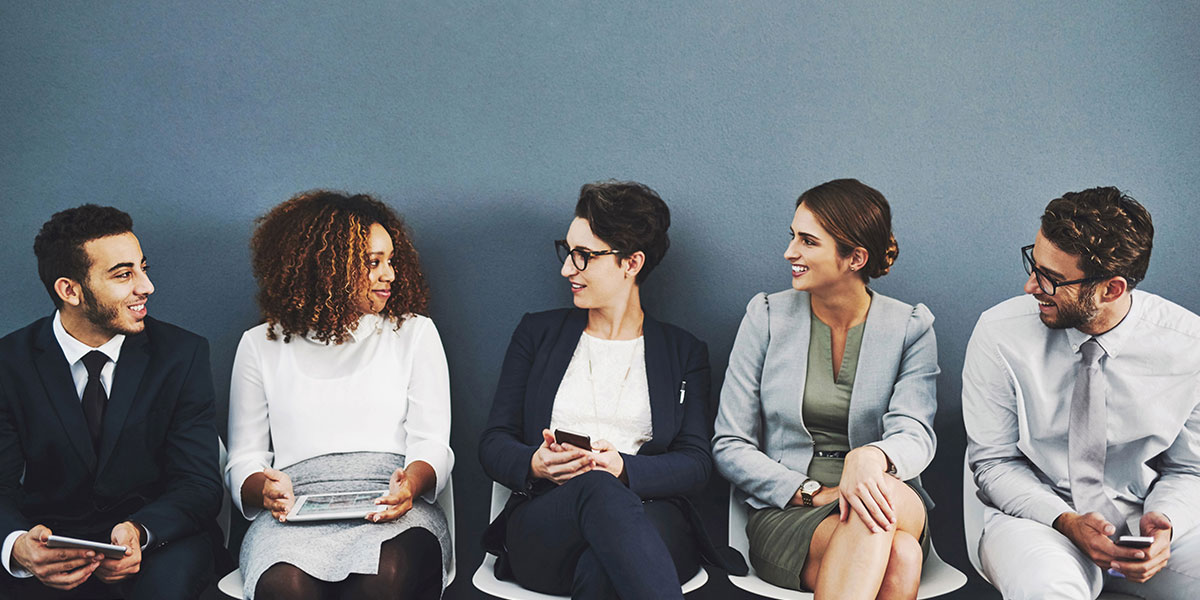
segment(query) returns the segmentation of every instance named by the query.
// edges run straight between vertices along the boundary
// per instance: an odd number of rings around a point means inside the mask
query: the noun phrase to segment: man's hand
[[[1142,561],[1146,556],[1143,550],[1118,546],[1108,537],[1115,533],[1116,528],[1097,512],[1090,512],[1083,515],[1065,511],[1054,521],[1054,527],[1066,536],[1098,566],[1104,570],[1112,568],[1115,561]]]
[[[1123,574],[1128,580],[1139,583],[1143,583],[1151,578],[1167,564],[1170,554],[1170,543],[1172,535],[1171,523],[1166,516],[1159,512],[1151,512],[1145,514],[1140,521],[1141,535],[1155,538],[1153,544],[1143,551],[1146,555],[1145,560],[1135,561],[1113,561],[1110,567]]]
[[[111,533],[111,544],[127,547],[125,556],[119,559],[104,557],[96,571],[96,576],[105,583],[114,583],[127,578],[139,572],[142,557],[141,552],[142,541],[139,528],[131,522],[128,521],[116,524]]]
[[[99,553],[90,550],[67,548],[47,548],[46,543],[52,531],[42,525],[38,525],[16,539],[12,549],[11,559],[47,586],[58,590],[70,590],[85,582],[100,565],[102,557]]]
[[[544,442],[531,457],[531,472],[535,478],[548,479],[559,485],[580,474],[590,471],[594,465],[594,457],[590,451],[562,445],[555,442],[553,434],[547,429],[543,429]]]

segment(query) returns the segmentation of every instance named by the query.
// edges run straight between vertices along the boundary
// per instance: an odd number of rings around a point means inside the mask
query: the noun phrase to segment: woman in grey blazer
[[[911,306],[868,289],[868,278],[885,276],[899,251],[891,231],[890,207],[881,193],[851,178],[827,182],[804,193],[798,200],[785,259],[790,263],[793,289],[754,297],[748,305],[730,357],[713,438],[714,459],[720,472],[737,487],[736,497],[752,508],[747,527],[751,562],[762,579],[787,588],[815,590],[817,598],[915,598],[928,542],[926,511],[931,504],[917,477],[934,457],[937,361],[932,314],[922,305]]]

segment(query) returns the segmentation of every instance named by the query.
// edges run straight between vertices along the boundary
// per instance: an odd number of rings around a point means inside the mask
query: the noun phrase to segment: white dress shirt
[[[1070,402],[1080,360],[1079,347],[1092,336],[1074,329],[1053,330],[1041,323],[1036,299],[1027,295],[1005,301],[982,314],[969,341],[964,364],[962,406],[968,441],[968,459],[985,501],[1005,513],[1051,525],[1062,512],[1073,512],[1067,463]],[[1131,309],[1118,326],[1096,338],[1107,354],[1099,360],[1107,385],[1107,450],[1104,490],[1122,512],[1131,531],[1140,531],[1138,521],[1144,512],[1158,511],[1170,518],[1175,539],[1196,525],[1200,514],[1200,317],[1158,296],[1134,290]]]
[[[81,401],[88,379],[87,369],[83,362],[83,357],[92,351],[97,350],[107,355],[110,360],[102,367],[100,377],[106,397],[110,394],[115,369],[125,337],[122,333],[116,335],[99,347],[94,348],[87,345],[70,335],[62,325],[60,312],[56,311],[52,323],[52,330],[69,366],[77,394]],[[7,535],[0,551],[0,557],[6,570],[15,577],[22,578],[32,577],[32,574],[11,561],[11,552],[17,538],[27,531],[17,530]],[[143,549],[149,544],[150,538],[148,530],[147,540],[143,540]],[[104,542],[108,540],[96,540]]]
[[[449,379],[446,360],[438,333],[430,318],[410,315],[397,330],[395,321],[367,313],[346,341],[339,345],[318,342],[308,337],[295,337],[289,342],[267,340],[265,323],[245,332],[238,347],[232,374],[229,415],[229,457],[225,476],[234,503],[249,520],[255,518],[263,509],[241,505],[241,486],[248,477],[268,467],[280,469],[310,458],[333,453],[368,451],[404,454],[408,463],[419,460],[429,463],[436,475],[436,488],[423,496],[432,503],[447,483],[455,458],[448,444],[451,422]]]
[[[620,453],[636,454],[642,445],[653,438],[652,417],[645,365],[644,337],[631,340],[606,340],[591,336],[584,332],[581,337],[554,398],[550,428],[552,432],[559,428],[589,436],[593,442],[603,439],[609,441]]]

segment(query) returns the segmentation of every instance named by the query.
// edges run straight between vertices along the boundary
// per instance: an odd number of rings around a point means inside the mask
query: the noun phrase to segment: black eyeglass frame
[[[591,251],[578,248],[571,249],[565,239],[553,241],[560,263],[565,262],[566,258],[570,256],[573,264],[578,271],[585,271],[591,259],[598,256],[613,255],[622,255],[627,253],[613,249],[598,251]],[[582,259],[582,265],[579,263]]]
[[[1075,280],[1060,282],[1056,282],[1053,278],[1038,267],[1030,254],[1035,245],[1031,244],[1021,248],[1022,262],[1027,275],[1034,274],[1039,287],[1045,295],[1054,296],[1058,287],[1105,280],[1119,275],[1107,275],[1083,278]],[[1124,277],[1130,284],[1136,283],[1136,278]],[[1050,290],[1047,289],[1043,282],[1050,284]]]

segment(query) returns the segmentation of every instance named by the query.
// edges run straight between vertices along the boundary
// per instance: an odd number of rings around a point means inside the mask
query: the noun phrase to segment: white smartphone
[[[50,548],[71,548],[93,550],[101,553],[110,558],[119,559],[124,557],[127,547],[105,543],[97,542],[64,536],[52,535],[49,536],[46,546]]]
[[[1141,536],[1123,535],[1118,538],[1116,544],[1119,546],[1133,548],[1147,548],[1153,544],[1154,538],[1149,536]]]
[[[298,497],[295,503],[286,516],[286,521],[308,521],[364,518],[368,514],[386,509],[388,507],[374,504],[376,499],[387,494],[389,490],[385,490],[304,495]]]

